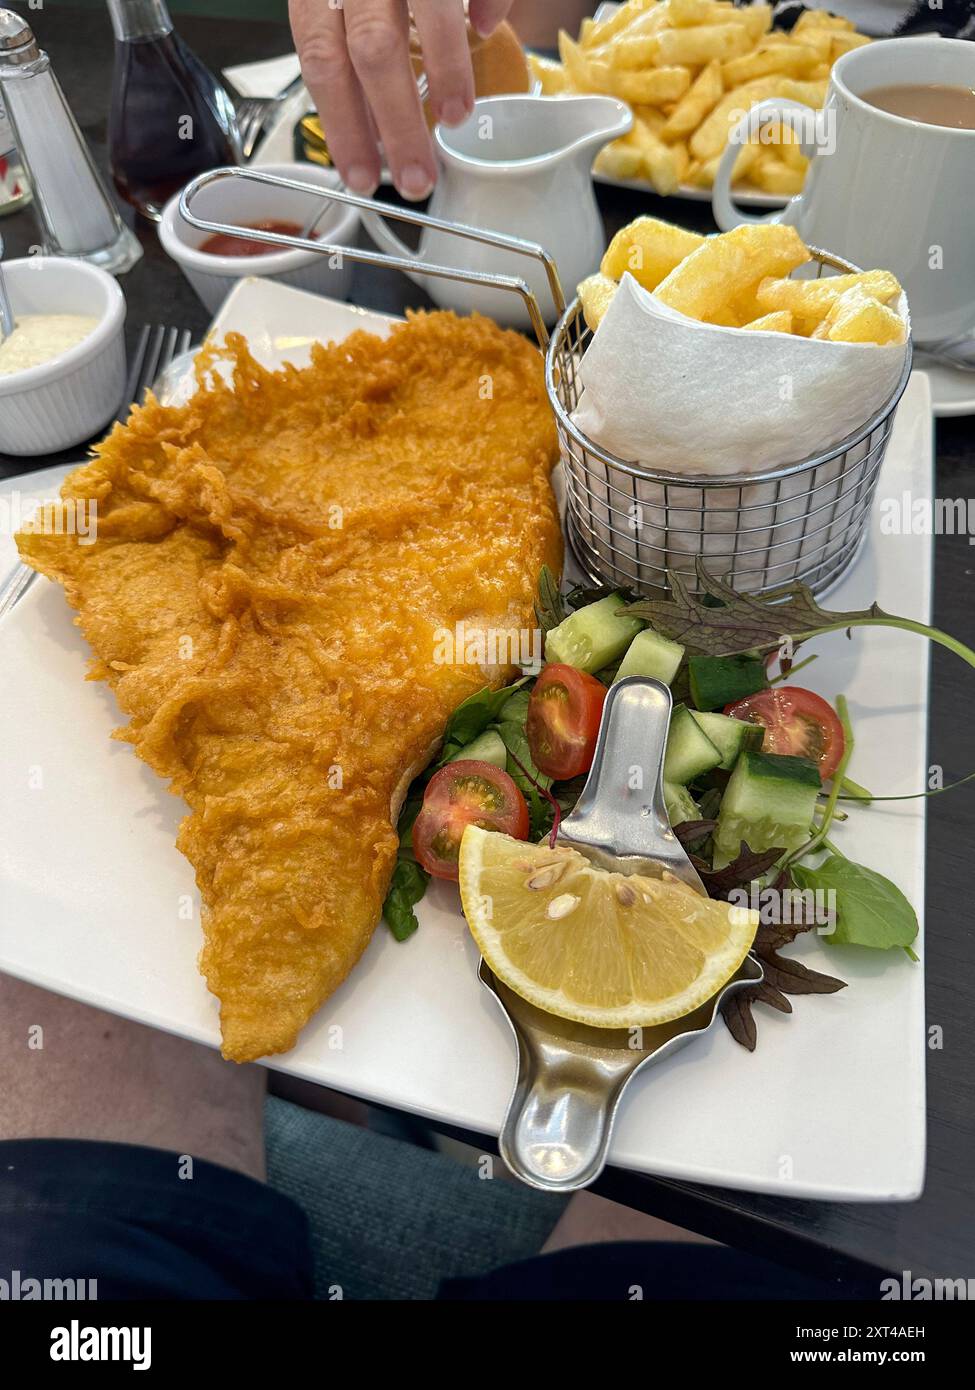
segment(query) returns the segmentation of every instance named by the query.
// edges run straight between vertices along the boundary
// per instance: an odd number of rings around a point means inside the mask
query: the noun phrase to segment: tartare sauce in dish
[[[24,314],[18,316],[16,326],[12,334],[0,343],[0,376],[6,375],[46,363],[80,343],[92,333],[100,320],[94,316],[67,314]]]

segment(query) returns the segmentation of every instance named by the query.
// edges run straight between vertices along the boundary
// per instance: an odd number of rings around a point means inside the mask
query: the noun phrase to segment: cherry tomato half
[[[531,694],[526,719],[526,733],[533,762],[542,773],[556,780],[568,779],[588,771],[591,766],[607,689],[594,677],[562,662],[544,666]]]
[[[461,838],[467,825],[473,824],[481,828],[501,831],[516,839],[526,839],[529,831],[529,813],[524,797],[512,778],[503,770],[485,761],[469,759],[453,761],[441,768],[431,779],[424,794],[423,804],[412,829],[413,850],[421,866],[433,876],[454,881],[458,880],[458,857]]]
[[[725,707],[724,713],[732,717],[764,726],[763,751],[805,757],[817,765],[823,782],[832,777],[844,752],[845,740],[840,720],[830,705],[819,696],[803,687],[777,686],[759,692]]]

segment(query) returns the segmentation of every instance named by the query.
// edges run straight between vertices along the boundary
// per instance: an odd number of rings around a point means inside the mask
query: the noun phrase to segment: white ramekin
[[[348,293],[352,272],[352,260],[297,250],[273,251],[257,256],[230,257],[208,254],[199,249],[211,234],[191,227],[179,216],[177,194],[165,206],[157,232],[167,254],[175,261],[209,312],[215,314],[238,280],[255,275],[342,301]],[[304,223],[315,206],[311,195],[244,180],[229,178],[201,190],[193,200],[193,213],[210,220],[241,224],[270,220]],[[317,228],[317,238],[329,244],[343,246],[354,245],[360,218],[356,208],[336,203],[326,209]],[[336,171],[310,164],[284,163],[261,165],[257,170],[327,188],[341,186]]]
[[[126,306],[122,292],[113,276],[80,260],[40,256],[4,262],[3,271],[15,318],[22,314],[76,314],[96,317],[99,323],[86,339],[46,363],[0,376],[0,451],[15,455],[32,456],[67,449],[99,432],[116,414],[122,402],[126,376],[124,329]]]

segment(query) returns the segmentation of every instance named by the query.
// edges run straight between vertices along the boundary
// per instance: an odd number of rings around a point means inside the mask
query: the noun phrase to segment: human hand
[[[437,176],[435,156],[410,60],[409,41],[411,11],[421,45],[431,108],[437,120],[449,126],[460,124],[472,111],[475,93],[463,0],[340,0],[289,0],[290,20],[304,79],[322,120],[332,158],[350,191],[370,195],[379,183],[382,165],[377,143],[382,142],[386,163],[396,187],[405,198],[418,201],[430,193]],[[513,0],[469,0],[469,19],[474,31],[485,37],[493,31],[508,12]]]

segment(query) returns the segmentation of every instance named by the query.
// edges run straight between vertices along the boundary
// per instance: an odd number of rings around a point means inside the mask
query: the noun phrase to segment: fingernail
[[[459,125],[465,121],[470,113],[471,108],[462,98],[452,97],[445,100],[441,107],[440,118],[443,123],[451,127]]]
[[[378,183],[373,171],[365,166],[355,165],[349,168],[346,177],[346,185],[349,190],[360,196],[371,196],[376,190]]]
[[[400,174],[397,184],[400,193],[409,200],[417,201],[427,196],[432,190],[434,181],[429,172],[424,166],[414,163],[404,167]]]

